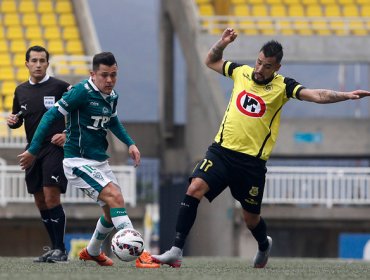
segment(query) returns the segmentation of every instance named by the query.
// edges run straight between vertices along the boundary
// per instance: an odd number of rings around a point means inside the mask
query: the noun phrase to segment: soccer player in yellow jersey
[[[280,68],[284,50],[278,41],[269,41],[263,45],[258,55],[254,68],[247,65],[242,65],[223,60],[223,50],[237,38],[237,33],[231,28],[226,28],[221,37],[209,51],[205,61],[208,67],[225,76],[233,79],[234,85],[228,105],[214,143],[210,145],[204,158],[198,164],[190,177],[190,184],[180,207],[176,227],[176,234],[174,244],[170,250],[160,255],[151,255],[154,261],[161,264],[165,264],[175,267],[180,267],[182,260],[182,251],[186,238],[194,223],[199,202],[205,196],[210,202],[222,192],[228,186],[234,198],[240,202],[243,210],[244,221],[258,243],[258,249],[253,261],[253,266],[257,268],[263,268],[267,263],[272,245],[272,239],[267,234],[267,227],[260,213],[265,181],[266,164],[277,138],[281,111],[284,104],[291,98],[323,104],[361,98],[370,95],[369,91],[359,90],[348,92],[341,92],[325,89],[307,89],[293,79],[281,76],[277,72]]]

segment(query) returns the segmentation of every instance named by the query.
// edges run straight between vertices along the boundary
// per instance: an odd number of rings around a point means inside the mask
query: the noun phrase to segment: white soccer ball
[[[141,255],[144,250],[144,241],[142,235],[136,230],[132,228],[120,229],[113,237],[111,244],[111,248],[113,252],[119,259],[123,261],[128,262],[132,261],[136,259]]]

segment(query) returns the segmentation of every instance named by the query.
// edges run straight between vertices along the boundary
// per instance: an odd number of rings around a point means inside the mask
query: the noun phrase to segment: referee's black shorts
[[[28,192],[31,194],[41,191],[44,186],[55,186],[59,187],[62,193],[66,193],[67,184],[67,180],[64,174],[63,165],[63,159],[64,157],[63,148],[55,145],[51,143],[49,143],[41,149],[35,160],[30,168],[26,170],[26,174],[25,178]]]
[[[213,143],[208,149],[204,158],[196,166],[189,180],[196,177],[201,178],[206,181],[210,189],[205,196],[210,202],[220,194],[225,188],[229,187],[233,197],[240,202],[243,209],[251,213],[260,214],[261,206],[265,183],[266,167],[266,161],[238,152],[233,151],[220,146],[219,144]]]

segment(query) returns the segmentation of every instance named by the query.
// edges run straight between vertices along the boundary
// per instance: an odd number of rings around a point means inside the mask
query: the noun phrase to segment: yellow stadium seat
[[[34,14],[35,12],[35,6],[33,1],[31,0],[22,0],[19,2],[18,11],[24,14]]]
[[[234,5],[234,9],[233,14],[237,17],[241,17],[250,16],[250,9],[248,5],[242,4],[236,4],[238,5]],[[245,30],[250,28],[251,23],[252,22],[248,21],[241,20],[237,22],[235,21],[229,21],[228,25],[234,27],[236,31],[239,31],[240,30],[244,32]]]
[[[286,6],[284,5],[278,4],[276,5],[271,5],[270,8],[270,16],[277,17],[283,17],[287,16]]]
[[[282,20],[284,21],[280,21],[277,23],[278,29],[278,31],[282,34],[286,36],[295,35],[295,32],[293,27],[293,23],[289,21],[286,21]]]
[[[3,40],[5,37],[4,29],[3,26],[0,25],[0,40]]]
[[[301,2],[303,5],[307,5],[307,6],[311,5],[315,5],[319,4],[319,0],[301,0]]]
[[[38,1],[36,9],[38,13],[42,14],[46,13],[47,14],[54,13],[54,10],[52,1]]]
[[[25,34],[25,38],[28,40],[32,40],[39,39],[43,38],[42,31],[40,27],[38,26],[30,26],[26,28]]]
[[[44,37],[46,40],[55,39],[59,39],[61,38],[61,34],[59,26],[49,26],[44,28]]]
[[[31,47],[32,46],[37,46],[35,45],[44,47],[46,46],[45,41],[41,38],[39,39],[35,39],[29,40],[27,44],[27,48]]]
[[[58,76],[59,75],[71,75],[70,69],[67,61],[58,61],[57,66],[52,70],[54,70],[54,74]]]
[[[19,17],[17,13],[5,13],[3,17],[3,23],[5,26],[9,26],[20,25],[20,21]]]
[[[354,20],[349,23],[349,29],[350,33],[356,36],[366,36],[368,33],[365,26],[362,21],[358,20]]]
[[[251,11],[252,16],[254,16],[259,17],[268,16],[268,13],[267,6],[263,4],[259,4],[257,5],[253,5]]]
[[[232,5],[246,4],[247,2],[247,0],[230,0]],[[201,0],[196,0],[197,2]],[[208,1],[210,0],[206,0]]]
[[[72,5],[70,1],[57,1],[56,4],[55,11],[60,14],[67,13],[69,14],[74,12],[73,11]]]
[[[13,56],[13,65],[18,67],[22,67],[21,66],[25,67],[25,54],[19,53],[18,53]]]
[[[317,19],[315,17],[321,18],[323,15],[322,5],[312,4],[313,5],[308,5],[306,9],[306,13],[307,17],[311,17],[313,18],[311,21],[311,26],[314,32],[315,33],[319,35],[329,35],[331,34],[330,29],[329,29],[325,20]]]
[[[370,3],[366,4],[368,5],[362,5],[360,9],[360,13],[361,17],[368,17],[370,14]]]
[[[16,80],[19,82],[23,82],[28,80],[29,78],[29,70],[24,66],[22,67],[18,67],[16,70]]]
[[[1,92],[5,95],[13,95],[14,93],[14,91],[17,85],[15,81],[13,80],[11,81],[5,81],[2,83]]]
[[[66,26],[68,27],[64,27],[62,33],[62,37],[66,40],[70,40],[79,39],[80,37],[79,31],[77,27],[75,26]]]
[[[10,26],[7,28],[6,37],[6,38],[11,40],[16,39],[23,39],[23,28],[20,26]]]
[[[358,17],[359,15],[359,11],[357,5],[343,5],[342,12],[343,12],[343,16],[346,17]],[[370,16],[369,14],[368,16]]]
[[[76,22],[75,18],[73,14],[61,14],[59,17],[59,23],[62,27],[71,26],[76,26]]]
[[[366,5],[370,4],[369,1],[370,0],[357,0],[356,2],[360,5]]]
[[[246,0],[247,4],[255,5],[264,4],[264,0]]]
[[[211,16],[215,15],[214,6],[211,4],[201,4],[203,5],[199,5],[199,14],[202,16]]]
[[[25,53],[26,51],[25,41],[23,40],[12,40],[10,43],[10,51],[14,53]]]
[[[341,14],[340,6],[336,5],[326,5],[324,11],[324,15],[328,17],[339,17],[343,16]]]
[[[288,8],[288,15],[291,17],[301,17],[305,16],[305,14],[304,7],[301,5],[289,5]]]
[[[4,66],[11,66],[11,59],[9,54],[7,53],[0,53],[0,57],[1,65]]]
[[[22,15],[22,19],[21,21],[23,26],[38,26],[39,24],[39,20],[37,14],[32,13],[30,14],[24,14]]]
[[[340,5],[347,5],[356,4],[356,0],[337,0],[337,3]]]
[[[52,13],[43,13],[45,14],[41,14],[41,18],[40,22],[42,26],[56,26],[57,24],[57,22],[56,15]]]
[[[301,4],[300,0],[282,0],[282,3],[286,5],[299,5]]]
[[[77,40],[69,40],[68,42],[67,40],[66,49],[67,53],[70,54],[82,55],[84,52],[83,47],[81,43],[81,41]]]
[[[8,52],[9,48],[8,49],[8,44],[6,40],[0,40],[0,53],[3,53]]]
[[[320,0],[320,4],[325,5],[330,5],[337,4],[336,0]]]
[[[271,5],[279,5],[280,4],[281,5],[282,4],[282,0],[265,0],[266,2],[266,4]]]
[[[6,111],[10,111],[12,110],[13,102],[13,96],[5,96],[4,100],[4,104],[3,104],[5,112]]]
[[[6,81],[13,80],[14,80],[14,75],[13,68],[11,67],[1,67],[0,70],[0,80]]]
[[[48,49],[51,54],[55,55],[59,55],[64,54],[65,50],[63,41],[61,40],[55,39],[57,40],[49,40],[47,46]]]
[[[307,5],[306,11],[306,15],[310,17],[321,17],[323,16],[323,12],[322,7],[321,5],[309,5],[308,7]]]
[[[16,2],[12,0],[3,0],[2,2],[1,0],[1,5],[0,9],[2,13],[17,13]]]
[[[70,62],[71,67],[74,68],[73,71],[73,72],[75,75],[79,75],[84,76],[89,75],[89,66],[88,64],[87,66],[85,61],[81,61],[75,60]]]
[[[298,20],[294,22],[294,26],[296,30],[296,34],[297,33],[303,36],[309,36],[313,35],[313,28],[311,26],[309,21],[300,21]]]

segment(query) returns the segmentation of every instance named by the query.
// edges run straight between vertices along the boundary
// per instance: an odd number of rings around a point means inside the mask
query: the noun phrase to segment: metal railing
[[[356,35],[357,33],[365,35],[370,33],[370,28],[369,24],[370,20],[370,16],[366,17],[285,17],[278,17],[263,16],[259,17],[247,16],[198,16],[198,25],[201,32],[206,32],[211,34],[215,33],[215,30],[218,30],[217,34],[221,31],[228,27],[232,27],[238,31],[247,33],[253,30],[260,31],[258,30],[270,29],[274,30],[274,34],[283,34],[284,36],[286,30],[291,30],[295,36],[301,31],[309,29],[320,34],[320,31],[327,30],[329,35],[336,35],[339,31],[341,35]]]
[[[28,193],[25,185],[24,172],[16,165],[6,165],[6,161],[0,160],[0,206],[5,206],[9,203],[29,203],[34,201],[33,196]],[[134,167],[130,166],[111,166],[114,173],[115,173],[118,183],[121,188],[124,195],[125,201],[129,206],[135,207],[137,199],[136,190],[136,171]],[[95,203],[92,199],[84,194],[83,192],[74,187],[68,187],[66,193],[62,195],[62,199],[63,203]]]
[[[325,205],[329,208],[335,205],[370,205],[370,168],[344,167],[269,167],[267,175],[263,202],[266,204],[318,204]]]
[[[268,167],[263,203],[265,204],[316,205],[324,205],[329,208],[335,205],[370,205],[370,168],[354,167],[276,167]],[[13,202],[19,202],[23,203],[33,202],[32,196],[27,193],[24,180],[24,173],[19,166],[13,165],[6,165],[6,162],[0,160],[0,206],[4,206],[8,203]],[[112,166],[112,169],[115,174],[124,194],[126,203],[134,207],[136,204],[137,198],[137,184],[136,169],[131,166]],[[64,203],[93,203],[93,201],[76,188],[70,187],[62,199]]]

